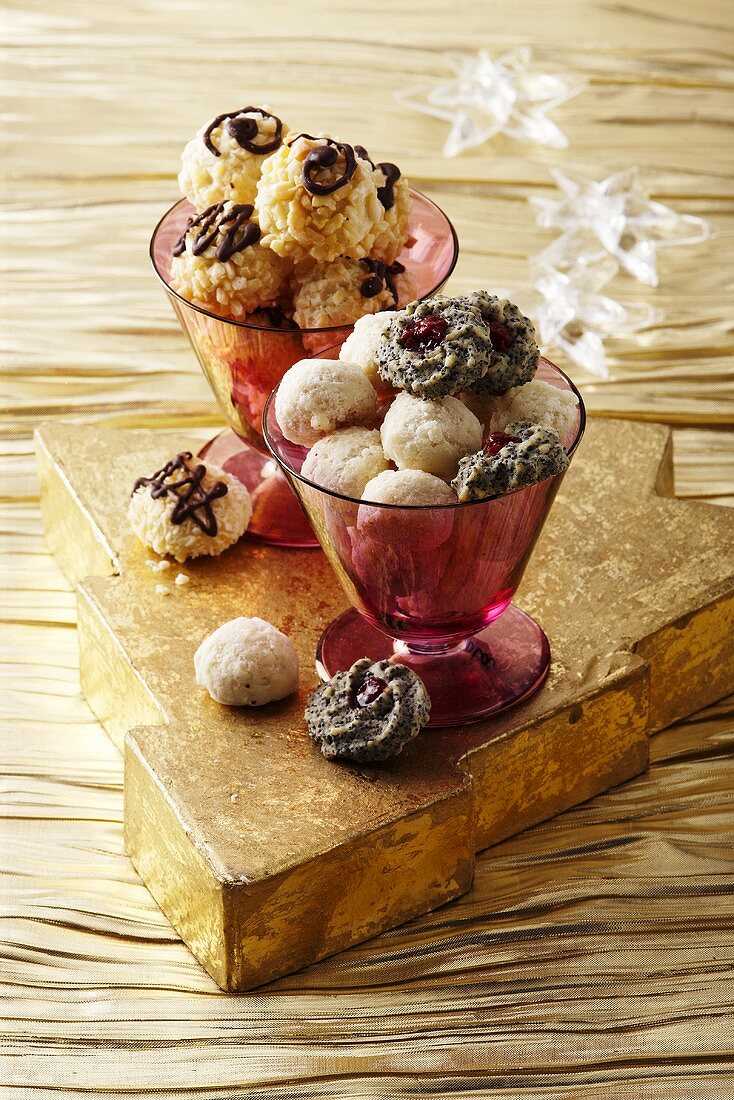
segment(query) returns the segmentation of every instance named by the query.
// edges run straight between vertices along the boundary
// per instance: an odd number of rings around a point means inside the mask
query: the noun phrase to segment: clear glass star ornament
[[[569,259],[558,258],[558,266],[553,265],[545,253],[528,261],[535,293],[524,305],[535,323],[540,346],[559,348],[576,364],[597,377],[604,379],[610,376],[603,342],[611,336],[623,336],[649,327],[661,318],[661,312],[644,302],[621,303],[600,292],[619,272],[619,263],[608,254],[591,261],[584,257]]]
[[[529,47],[518,47],[494,60],[482,49],[475,55],[456,52],[445,53],[444,58],[454,74],[454,79],[420,84],[396,93],[396,98],[402,105],[452,124],[442,150],[445,156],[453,157],[472,147],[482,144],[501,132],[513,138],[558,148],[567,148],[568,140],[556,124],[546,117],[546,112],[578,94],[585,88],[587,82],[575,76],[538,73],[530,70],[532,51]]]
[[[550,173],[562,193],[561,197],[531,196],[531,201],[538,209],[536,220],[540,227],[560,229],[564,233],[556,245],[570,255],[585,255],[591,262],[606,253],[615,258],[623,269],[641,282],[653,287],[658,286],[657,253],[660,248],[699,243],[713,236],[712,226],[700,217],[680,214],[661,203],[651,200],[641,181],[638,167],[630,167],[598,182],[576,175],[572,176],[555,169]]]

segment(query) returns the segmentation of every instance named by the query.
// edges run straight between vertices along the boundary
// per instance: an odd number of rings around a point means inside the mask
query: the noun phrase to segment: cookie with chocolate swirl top
[[[196,135],[185,147],[182,154],[182,166],[177,180],[182,193],[200,212],[216,203],[228,200],[238,203],[253,203],[264,159],[279,149],[289,130],[279,117],[263,106],[247,106],[217,116],[202,126]]]
[[[255,203],[265,244],[279,255],[287,256],[297,263],[309,259],[319,262],[329,262],[344,254],[358,260],[367,255],[377,226],[383,218],[384,209],[378,197],[378,190],[372,166],[350,145],[325,135],[291,134],[286,142],[264,162]]]
[[[405,745],[416,736],[427,723],[430,712],[430,699],[422,680],[410,669],[403,665],[386,661],[372,662],[368,657],[358,660],[347,672],[338,672],[326,683],[321,685],[310,695],[305,713],[309,735],[319,746],[327,760],[367,763],[381,762],[400,753]]]
[[[399,303],[407,301],[414,291],[414,282],[401,263],[389,264],[367,257],[357,261],[344,256],[329,263],[321,264],[310,261],[297,266],[294,275],[294,318],[302,329],[318,328],[341,325],[350,325],[365,315],[396,308]]]
[[[183,297],[217,314],[239,318],[256,310],[276,303],[287,281],[289,270],[288,263],[262,246],[260,229],[253,217],[253,205],[224,202],[213,205],[190,220],[174,247],[170,275],[170,285]]]

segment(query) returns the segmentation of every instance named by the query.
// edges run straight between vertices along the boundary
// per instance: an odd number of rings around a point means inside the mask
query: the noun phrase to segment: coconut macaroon
[[[204,639],[194,655],[196,682],[207,690],[216,702],[232,706],[259,706],[284,698],[298,689],[298,657],[291,639],[267,621],[257,617],[251,618],[240,617],[223,624]]]
[[[313,358],[299,361],[285,373],[276,393],[275,412],[278,423],[285,437],[293,443],[310,446],[323,437],[343,427],[369,423],[376,415],[376,394],[369,381],[357,366],[335,360]]]
[[[339,354],[340,360],[354,364],[360,367],[377,391],[389,391],[390,387],[385,385],[379,375],[376,351],[383,333],[387,330],[396,315],[395,311],[385,310],[378,313],[365,315],[356,321],[352,332],[342,344]]]
[[[291,137],[271,156],[264,161],[255,203],[265,244],[280,256],[288,256],[297,262],[308,258],[324,263],[343,255],[358,259],[367,255],[376,227],[383,217],[384,211],[377,194],[377,188],[371,163],[359,155],[352,146],[323,135],[316,137],[300,134]]]
[[[352,324],[364,315],[375,314],[383,310],[392,310],[397,305],[398,290],[393,279],[393,272],[381,262],[367,259],[355,260],[345,257],[339,257],[330,263],[322,264],[310,262],[299,266],[295,271],[294,319],[301,328],[316,328]]]
[[[383,218],[376,228],[370,254],[381,259],[388,264],[393,262],[405,246],[409,233],[410,198],[407,179],[401,175],[396,165],[386,162],[377,166],[378,180],[378,196],[384,208]],[[384,181],[379,183],[380,178]]]
[[[378,198],[383,209],[382,217],[375,227],[371,238],[369,254],[389,264],[395,260],[405,245],[409,235],[410,198],[408,181],[402,174],[398,166],[390,162],[373,163],[363,146],[355,146],[355,151],[372,165]]]
[[[482,424],[462,402],[450,396],[434,400],[423,400],[401,392],[395,399],[385,415],[381,430],[383,448],[387,456],[401,469],[421,470],[449,481],[456,475],[460,458],[480,447],[482,442]]]
[[[488,427],[491,432],[504,431],[512,422],[527,421],[553,429],[565,446],[570,446],[578,426],[579,417],[578,398],[572,391],[558,388],[540,379],[534,379],[524,385],[511,389],[503,396],[496,399],[489,421]]]
[[[149,477],[141,477],[135,483],[128,507],[128,521],[140,541],[160,555],[168,555],[180,562],[203,555],[217,556],[238,540],[248,527],[252,512],[250,493],[240,481],[217,466],[203,462],[188,452],[181,452]]]
[[[280,147],[287,129],[279,118],[264,107],[248,106],[237,110],[221,114],[204,125],[185,147],[182,156],[182,167],[178,177],[179,186],[183,195],[200,211],[222,201],[230,200],[238,204],[253,203],[264,159]]]
[[[174,246],[169,285],[185,298],[216,313],[238,318],[277,301],[287,281],[289,266],[283,259],[262,245],[260,229],[252,217],[253,205],[220,201],[189,221],[186,228]]]
[[[318,441],[307,454],[300,472],[305,478],[326,489],[357,499],[361,498],[367,484],[388,468],[389,464],[382,447],[379,431],[362,428],[348,428],[333,433]]]

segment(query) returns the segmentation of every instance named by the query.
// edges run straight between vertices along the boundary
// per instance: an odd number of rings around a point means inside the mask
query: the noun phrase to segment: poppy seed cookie
[[[483,377],[489,368],[492,348],[489,327],[483,320],[478,308],[462,299],[436,297],[411,304],[399,311],[380,340],[376,352],[379,374],[383,381],[421,398],[432,399],[454,394],[471,387]]]
[[[561,473],[568,467],[569,461],[555,430],[526,422],[509,424],[505,432],[495,432],[489,436],[482,450],[460,460],[458,474],[451,483],[460,502],[484,499],[517,491]]]
[[[490,330],[492,349],[489,368],[482,378],[468,388],[479,394],[500,395],[531,380],[536,373],[540,356],[533,324],[513,303],[490,294],[486,291],[478,291],[462,297],[459,301],[478,310]]]
[[[368,657],[358,660],[347,672],[337,672],[328,682],[317,687],[309,697],[305,717],[310,736],[319,746],[325,758],[332,761],[347,760],[363,763],[383,761],[401,752],[405,744],[415,737],[427,723],[430,710],[430,698],[420,678],[406,666],[385,661],[372,662]]]

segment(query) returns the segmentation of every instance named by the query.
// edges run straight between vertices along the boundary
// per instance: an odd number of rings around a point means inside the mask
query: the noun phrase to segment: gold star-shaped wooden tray
[[[541,622],[552,644],[551,676],[537,695],[500,718],[463,728],[424,731],[395,761],[373,769],[327,764],[306,734],[302,709],[317,679],[312,658],[319,634],[348,605],[322,552],[275,549],[244,540],[220,557],[186,564],[191,583],[180,588],[145,564],[151,555],[129,532],[125,515],[132,484],[192,442],[187,437],[93,426],[45,425],[36,436],[47,542],[78,589],[81,675],[85,697],[125,757],[125,831],[127,848],[144,882],[193,952],[223,989],[245,990],[311,963],[448,901],[471,888],[475,852],[644,771],[650,732],[734,690],[734,514],[727,509],[672,499],[671,439],[667,428],[595,419],[563,484],[527,571],[516,601]],[[261,615],[290,634],[299,652],[302,672],[299,695],[263,708],[238,710],[217,706],[193,681],[193,651],[211,630],[236,615]]]

